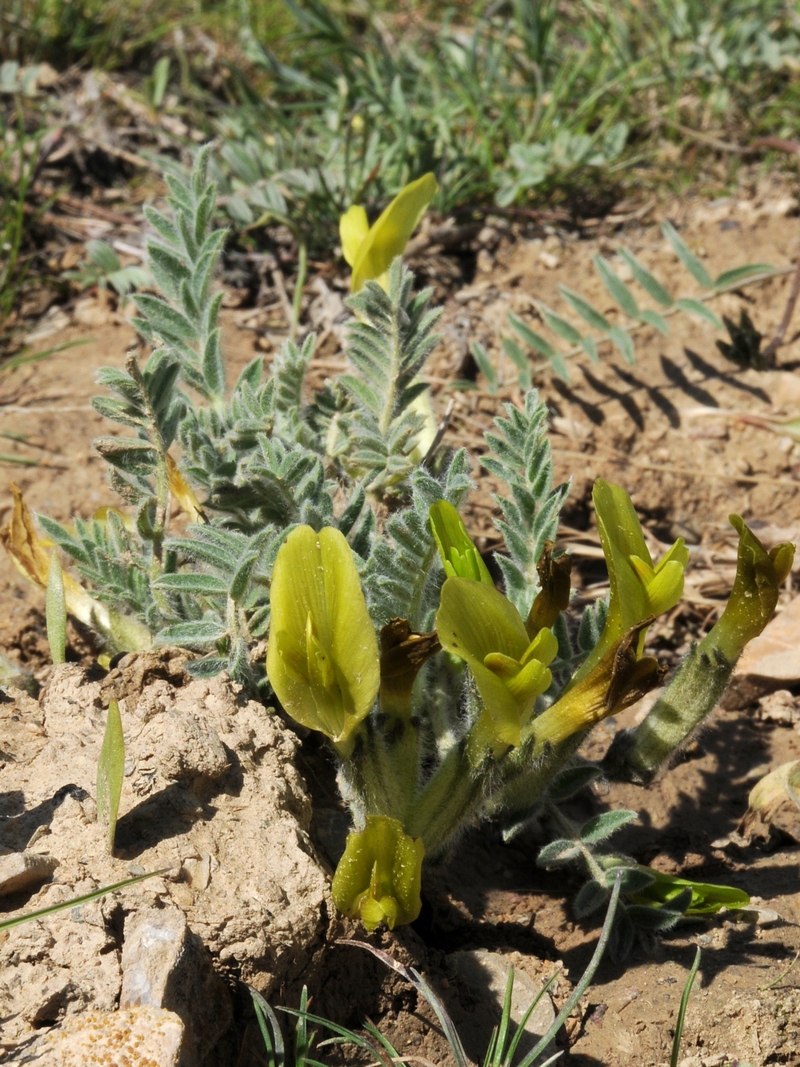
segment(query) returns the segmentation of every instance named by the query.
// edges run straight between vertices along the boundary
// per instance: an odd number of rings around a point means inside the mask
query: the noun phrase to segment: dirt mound
[[[325,928],[329,905],[328,877],[308,837],[311,804],[295,764],[297,740],[277,718],[221,676],[211,681],[192,680],[183,674],[181,656],[154,653],[125,659],[104,681],[73,665],[56,668],[40,702],[14,691],[0,708],[3,724],[3,792],[0,796],[0,846],[10,853],[47,854],[55,880],[38,891],[17,890],[5,906],[40,908],[143,872],[166,868],[169,873],[67,913],[14,928],[0,946],[0,1014],[7,1019],[4,1042],[22,1042],[35,1031],[87,1006],[111,1010],[120,1000],[148,1004],[162,970],[166,986],[179,957],[190,953],[202,992],[183,979],[165,1007],[181,1015],[208,1059],[231,1018],[227,989],[212,969],[246,982],[266,994],[301,971]],[[114,858],[108,856],[94,801],[97,761],[110,697],[119,698],[126,739],[126,768]]]

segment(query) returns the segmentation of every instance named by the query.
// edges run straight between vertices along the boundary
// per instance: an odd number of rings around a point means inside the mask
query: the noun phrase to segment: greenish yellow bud
[[[345,851],[337,867],[332,884],[332,896],[337,907],[347,916],[361,919],[368,930],[373,930],[383,922],[390,928],[415,921],[421,909],[420,887],[424,848],[421,840],[407,836],[400,821],[383,816],[368,816],[364,831],[348,834]]]
[[[453,505],[446,501],[440,501],[430,507],[430,522],[446,575],[450,577],[466,578],[494,586],[491,576],[480,554],[470,538],[462,519]]]
[[[610,590],[607,620],[599,641],[573,680],[573,684],[592,670],[629,630],[676,606],[683,593],[684,570],[690,556],[682,540],[678,539],[657,565],[653,563],[636,514],[629,496],[622,488],[599,479],[595,483],[593,494],[598,529],[609,574]],[[639,654],[644,644],[646,628],[640,628]]]

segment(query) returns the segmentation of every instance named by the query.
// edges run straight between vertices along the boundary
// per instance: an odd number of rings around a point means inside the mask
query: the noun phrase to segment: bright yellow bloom
[[[379,653],[376,635],[367,608],[350,546],[340,531],[327,527],[317,532],[307,525],[293,529],[277,554],[270,593],[271,617],[267,656],[267,671],[270,684],[289,715],[303,725],[326,734],[344,754],[352,744],[353,733],[372,708],[380,685]]]
[[[543,628],[531,641],[519,612],[507,598],[492,586],[483,582],[452,576],[445,581],[436,618],[436,629],[443,649],[465,661],[473,676],[482,702],[481,730],[491,741],[495,755],[499,757],[511,746],[520,745],[521,731],[533,713],[536,698],[549,688],[552,678],[548,665],[557,653],[558,641],[550,630]]]
[[[599,641],[571,684],[586,676],[632,628],[674,607],[682,597],[685,566],[688,562],[689,554],[682,539],[678,539],[656,566],[653,562],[629,495],[620,487],[598,478],[594,486],[593,497],[598,529],[609,574],[610,589],[608,613],[605,626]],[[642,651],[646,632],[641,629],[638,652]]]
[[[368,816],[364,831],[348,834],[345,851],[337,867],[332,884],[333,900],[340,911],[352,918],[360,917],[368,930],[374,930],[382,921],[392,930],[395,925],[413,922],[421,910],[421,870],[424,853],[423,841],[408,836],[399,821],[383,816]]]
[[[368,280],[377,280],[385,289],[387,285],[387,273],[393,260],[402,253],[438,189],[438,185],[433,174],[429,173],[405,186],[370,228],[365,209],[359,205],[352,205],[340,219],[340,238],[345,259],[352,269],[351,292],[358,293]]]

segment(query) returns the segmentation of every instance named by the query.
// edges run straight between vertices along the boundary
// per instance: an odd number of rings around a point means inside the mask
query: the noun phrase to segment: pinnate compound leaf
[[[107,846],[109,854],[113,854],[116,826],[124,776],[125,754],[124,736],[118,702],[113,699],[109,705],[105,731],[97,766],[96,799],[98,821],[105,823],[107,830]]]

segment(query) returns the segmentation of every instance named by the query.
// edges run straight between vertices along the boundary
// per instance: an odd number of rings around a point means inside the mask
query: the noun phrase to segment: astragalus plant
[[[131,356],[124,371],[107,368],[98,377],[111,395],[95,399],[96,410],[135,433],[96,441],[122,502],[68,528],[42,516],[43,541],[19,494],[3,541],[23,571],[44,586],[53,542],[70,557],[84,584],[65,576],[67,607],[102,632],[111,651],[173,644],[198,652],[189,669],[207,677],[223,670],[295,721],[328,737],[355,825],[332,884],[337,906],[371,926],[411,922],[419,913],[422,864],[443,855],[467,825],[490,816],[508,829],[525,821],[544,802],[554,804],[597,771],[575,756],[588,729],[638,698],[661,679],[659,664],[644,652],[648,625],[680,600],[688,553],[680,539],[659,562],[652,560],[630,499],[620,487],[598,480],[592,497],[610,580],[608,601],[570,616],[570,558],[553,547],[567,486],[554,487],[546,407],[534,390],[497,417],[480,462],[506,486],[496,498],[496,524],[506,547],[488,568],[458,513],[470,490],[471,459],[464,449],[450,450],[432,432],[422,373],[436,342],[429,290],[418,294],[398,255],[436,188],[430,175],[405,188],[371,228],[363,211],[351,208],[341,225],[344,251],[358,278],[346,351],[349,370],[315,390],[308,383],[315,338],[285,345],[269,367],[254,358],[228,390],[212,276],[225,234],[211,231],[215,189],[207,180],[205,150],[187,182],[168,177],[170,214],[149,210],[148,266],[162,295],[139,294],[137,329],[153,351],[142,364]],[[730,601],[718,624],[690,654],[641,726],[617,740],[605,771],[645,783],[717,702],[742,648],[770,619],[794,550],[787,544],[767,552],[738,518],[739,566]],[[614,826],[614,814],[583,840],[602,841]],[[641,892],[648,876],[640,870],[630,885]]]

